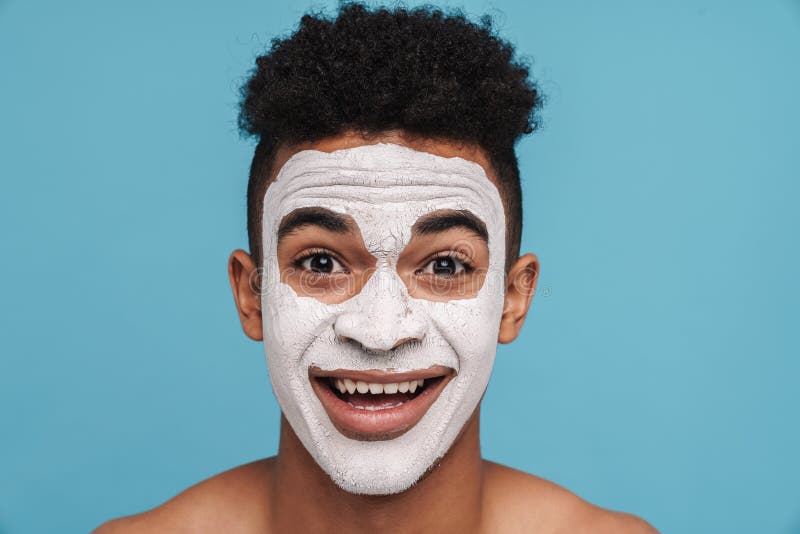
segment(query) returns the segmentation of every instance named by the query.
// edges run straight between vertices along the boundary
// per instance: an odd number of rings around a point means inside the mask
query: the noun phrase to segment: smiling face
[[[272,385],[281,408],[302,443],[326,473],[342,488],[353,493],[386,494],[404,491],[417,481],[449,448],[477,406],[486,387],[493,363],[504,301],[505,216],[498,190],[478,163],[460,158],[444,157],[395,144],[381,143],[326,152],[305,149],[294,154],[282,167],[264,197],[262,305],[265,348]]]

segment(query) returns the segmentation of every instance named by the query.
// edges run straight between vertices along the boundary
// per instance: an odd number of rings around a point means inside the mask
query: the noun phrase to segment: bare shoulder
[[[143,534],[159,532],[187,533],[220,532],[242,533],[264,531],[269,512],[265,507],[269,491],[273,462],[273,457],[242,465],[211,477],[185,490],[160,506],[142,513],[112,520],[98,527],[92,534],[115,534],[122,533]]]
[[[541,532],[553,533],[632,534],[658,534],[657,530],[644,520],[634,515],[604,509],[591,504],[563,487],[542,478],[498,464],[486,461],[485,466],[487,524],[492,532],[514,533]]]

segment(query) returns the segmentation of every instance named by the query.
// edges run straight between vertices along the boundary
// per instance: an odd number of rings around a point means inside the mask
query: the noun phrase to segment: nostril
[[[362,349],[365,348],[360,341],[351,337],[344,335],[336,335],[336,340],[342,343],[347,344],[352,344],[357,346]]]
[[[336,335],[336,340],[342,343],[350,344],[356,347],[360,350],[370,354],[376,354],[385,353],[386,350],[379,348],[375,348],[365,344],[358,339],[344,335]]]
[[[418,339],[414,337],[405,337],[405,338],[398,340],[390,349],[390,350],[394,350],[407,343],[411,342],[418,341]]]

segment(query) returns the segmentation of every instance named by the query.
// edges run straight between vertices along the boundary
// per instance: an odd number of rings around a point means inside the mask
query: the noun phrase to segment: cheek
[[[313,298],[324,304],[337,304],[345,301],[357,294],[369,278],[369,273],[338,273],[330,275],[320,275],[314,272],[291,269],[282,272],[282,282],[289,286],[299,295]]]
[[[486,294],[482,291],[478,298],[462,300],[454,300],[447,302],[430,302],[426,305],[429,317],[443,339],[457,353],[460,364],[466,368],[488,364],[490,369],[496,348],[502,310],[502,299],[496,295]]]
[[[264,312],[264,336],[267,355],[273,365],[284,370],[296,370],[298,362],[308,347],[329,329],[336,315],[336,308],[325,304],[312,297],[299,297],[289,285],[281,284],[270,285],[262,298],[262,308]]]

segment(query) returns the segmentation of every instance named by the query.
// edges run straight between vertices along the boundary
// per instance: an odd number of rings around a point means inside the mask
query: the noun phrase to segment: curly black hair
[[[522,209],[519,173],[514,145],[521,136],[537,129],[542,96],[525,63],[514,58],[514,47],[494,34],[490,15],[473,24],[459,9],[446,13],[432,6],[369,9],[362,2],[343,2],[334,19],[320,13],[303,15],[296,31],[287,38],[274,38],[268,51],[256,59],[256,66],[241,89],[241,101],[238,122],[241,133],[259,138],[252,162],[247,194],[249,243],[252,257],[260,264],[261,256],[260,215],[275,153],[279,146],[320,139],[353,130],[368,136],[395,129],[416,136],[470,142],[483,148],[497,176],[507,215],[506,243],[509,267],[519,254],[522,223]]]

